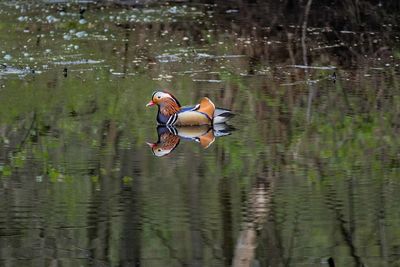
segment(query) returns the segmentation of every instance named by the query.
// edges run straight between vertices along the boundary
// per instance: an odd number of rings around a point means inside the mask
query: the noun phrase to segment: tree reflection
[[[74,4],[28,5],[0,5],[0,36],[3,41],[2,50],[15,56],[0,67],[0,207],[0,238],[1,260],[5,265],[127,266],[229,266],[233,263],[258,263],[262,266],[305,266],[327,264],[341,266],[394,266],[398,264],[399,230],[399,147],[400,111],[398,19],[399,1],[311,1],[307,22],[305,9],[307,1],[237,1],[159,5],[135,8],[122,8],[109,4],[86,4],[85,24],[79,24],[79,6]],[[162,148],[165,155],[171,153],[184,140],[199,142],[202,146],[180,145],[179,152],[160,160],[151,155],[143,143],[154,133],[154,116],[143,109],[143,103],[156,88],[171,88],[183,102],[191,103],[205,95],[239,115],[231,121],[237,129],[230,137],[217,139],[232,130],[204,128],[157,128],[157,142],[151,144],[152,150]],[[45,18],[50,15],[61,19],[58,23],[51,23]],[[86,30],[88,36],[82,39],[73,33]],[[26,66],[37,71],[19,76]]]

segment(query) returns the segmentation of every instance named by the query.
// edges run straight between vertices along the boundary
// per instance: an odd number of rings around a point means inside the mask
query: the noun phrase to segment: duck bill
[[[153,143],[146,142],[147,145],[151,148],[155,147],[156,145],[157,144]]]
[[[152,101],[150,101],[150,102],[146,104],[146,107],[152,106],[156,104]]]

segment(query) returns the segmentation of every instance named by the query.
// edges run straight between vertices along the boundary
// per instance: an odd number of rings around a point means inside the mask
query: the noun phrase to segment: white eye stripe
[[[160,100],[164,98],[168,98],[172,100],[180,107],[181,107],[181,106],[178,100],[173,96],[171,94],[159,91],[158,92],[154,92],[152,96],[152,99],[155,100]]]
[[[163,92],[156,92],[154,95],[154,97],[159,99],[161,98],[168,97],[172,97],[168,94]]]

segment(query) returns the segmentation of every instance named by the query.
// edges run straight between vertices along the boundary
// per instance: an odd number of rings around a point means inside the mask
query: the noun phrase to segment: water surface
[[[396,0],[378,4],[363,0],[353,6],[312,2],[308,12],[306,4],[247,4],[231,1],[225,4],[181,3],[132,7],[95,4],[53,4],[22,2],[0,5],[0,204],[0,260],[2,266],[232,266],[327,266],[333,261],[339,266],[398,266],[400,262],[399,164],[400,102],[400,82],[399,7]],[[233,110],[237,114],[229,123],[229,135],[219,137],[206,149],[195,140],[181,139],[174,150],[163,157],[156,157],[145,142],[157,142],[156,109],[145,108],[153,90],[168,89],[184,104],[195,104],[202,96],[208,96],[219,106]]]

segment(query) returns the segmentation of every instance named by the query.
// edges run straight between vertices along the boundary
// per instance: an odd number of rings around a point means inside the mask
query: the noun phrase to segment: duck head
[[[158,111],[157,120],[160,124],[164,124],[168,121],[169,117],[173,115],[178,112],[181,108],[181,106],[178,100],[170,93],[162,91],[158,91],[153,93],[151,101],[146,105],[147,107],[157,105],[158,107]]]
[[[166,147],[162,144],[152,143],[147,142],[147,144],[151,149],[153,153],[156,157],[161,157],[165,156],[169,154],[173,151],[176,146],[171,148],[170,147]]]
[[[158,140],[156,143],[152,143],[146,142],[147,144],[151,149],[154,155],[158,157],[162,157],[167,155],[171,153],[178,145],[180,141],[180,137],[172,133],[165,127],[158,127],[157,130],[158,136]]]
[[[162,91],[157,91],[153,93],[151,101],[146,105],[147,107],[157,105],[160,107],[171,106],[177,107],[178,111],[181,106],[178,100],[172,94]]]

